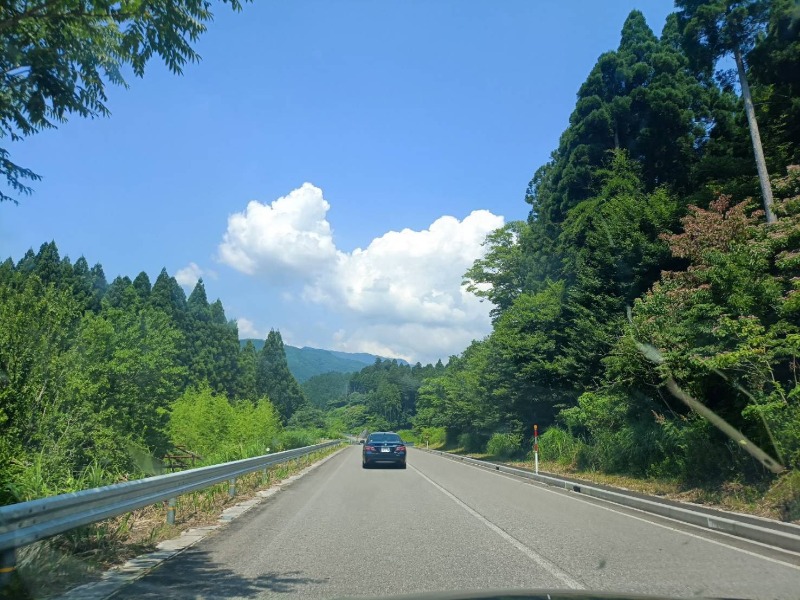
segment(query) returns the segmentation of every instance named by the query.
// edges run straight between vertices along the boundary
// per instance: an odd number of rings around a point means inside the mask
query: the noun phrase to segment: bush
[[[398,430],[397,432],[398,434],[404,442],[409,443],[415,444],[419,444],[419,439],[416,432],[412,430]]]
[[[276,451],[276,442],[280,444],[281,423],[279,413],[265,397],[255,405],[246,400],[232,405],[225,396],[216,394],[206,385],[198,389],[187,390],[184,395],[173,403],[168,426],[172,442],[201,455],[204,463],[210,464],[261,455],[269,450]]]
[[[794,470],[783,473],[772,486],[766,495],[767,500],[780,512],[782,520],[787,521],[795,521],[800,520],[800,471]]]
[[[568,431],[555,426],[547,429],[539,438],[539,456],[541,460],[548,461],[554,461],[566,466],[572,466],[577,464],[579,454],[584,445],[580,439],[574,436]]]
[[[446,429],[443,427],[426,427],[421,429],[418,438],[420,444],[428,443],[431,448],[439,448],[445,445],[446,441]]]
[[[314,445],[318,443],[320,436],[318,430],[304,429],[290,429],[283,432],[281,436],[281,449],[286,450]]]
[[[469,432],[467,433],[463,433],[458,436],[458,447],[467,452],[484,452],[486,441],[486,436],[473,432]]]
[[[486,448],[487,453],[498,458],[509,458],[517,454],[521,451],[521,435],[509,433],[494,433],[488,441]]]

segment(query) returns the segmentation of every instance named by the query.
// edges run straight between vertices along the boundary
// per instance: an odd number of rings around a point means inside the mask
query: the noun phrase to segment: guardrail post
[[[236,478],[229,479],[229,486],[228,493],[231,498],[235,496],[236,492],[236,480]]]
[[[263,483],[267,483],[269,480],[269,471],[267,467],[266,466],[263,470],[262,481]]]
[[[167,514],[167,525],[174,525],[175,521],[175,515],[177,499],[174,497],[168,499]]]
[[[12,576],[16,569],[16,554],[14,549],[9,549],[0,551],[0,590],[11,582]]]

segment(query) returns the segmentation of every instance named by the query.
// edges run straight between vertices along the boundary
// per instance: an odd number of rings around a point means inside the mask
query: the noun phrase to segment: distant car
[[[369,435],[364,444],[362,451],[362,467],[366,469],[374,465],[383,464],[394,464],[405,470],[406,466],[406,446],[398,434],[393,432],[374,432]]]

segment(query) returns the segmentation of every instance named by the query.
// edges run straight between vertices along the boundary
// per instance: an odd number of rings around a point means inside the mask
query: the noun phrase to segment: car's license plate
[[[391,449],[387,447],[382,447],[380,451],[383,453],[388,453],[392,450]]]

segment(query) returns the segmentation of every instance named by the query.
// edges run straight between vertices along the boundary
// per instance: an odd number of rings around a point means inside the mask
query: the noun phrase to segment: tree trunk
[[[749,86],[747,80],[740,48],[736,48],[734,52],[749,128],[759,177],[767,223],[776,223],[776,218],[773,211],[773,199],[769,177],[766,165],[760,136]]]

